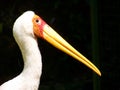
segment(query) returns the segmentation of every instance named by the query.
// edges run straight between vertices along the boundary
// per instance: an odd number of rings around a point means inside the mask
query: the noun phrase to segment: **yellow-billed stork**
[[[40,79],[42,71],[42,64],[41,55],[39,50],[37,41],[37,37],[40,37],[44,39],[54,46],[59,49],[76,59],[84,64],[95,72],[100,76],[101,76],[101,73],[97,67],[93,64],[85,57],[81,54],[68,43],[48,25],[37,15],[32,11],[27,11],[21,15],[15,22],[13,28],[13,35],[16,41],[19,46],[20,50],[21,50],[24,62],[24,67],[22,72],[16,77],[6,82],[0,86],[0,90],[38,90]]]

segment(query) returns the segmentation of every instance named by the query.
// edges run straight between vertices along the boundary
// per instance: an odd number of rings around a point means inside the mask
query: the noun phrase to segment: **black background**
[[[14,77],[20,73],[23,69],[23,65],[21,53],[12,35],[12,27],[15,20],[18,17],[24,12],[28,10],[32,10],[41,17],[53,28],[62,36],[73,46],[84,55],[92,61],[92,40],[91,35],[92,37],[91,26],[90,6],[91,0],[63,0],[65,1],[59,0],[4,0],[0,0],[0,24],[2,27],[0,30],[0,84]],[[98,16],[98,29],[99,55],[100,59],[99,68],[103,75],[100,78],[100,86],[101,90],[119,90],[120,88],[119,84],[120,74],[120,62],[119,58],[120,54],[120,39],[119,41],[120,35],[120,0],[98,0],[96,5]],[[43,71],[42,75],[41,80],[40,90],[93,90],[93,82],[92,71],[88,69],[88,68],[72,58],[53,47],[42,39],[38,39],[40,49],[42,54],[43,60],[42,59],[43,65]]]

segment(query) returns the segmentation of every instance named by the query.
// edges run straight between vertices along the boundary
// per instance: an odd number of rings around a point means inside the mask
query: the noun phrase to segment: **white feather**
[[[34,16],[35,15],[34,12],[30,11],[28,11],[24,13],[15,21],[13,28],[13,35],[20,48],[20,50],[21,50],[24,62],[24,68],[20,75],[19,75],[11,80],[10,80],[7,82],[6,82],[0,86],[0,90],[38,90],[40,79],[40,78],[42,71],[42,63],[41,56],[38,46],[36,38],[33,32],[33,26],[32,19]]]

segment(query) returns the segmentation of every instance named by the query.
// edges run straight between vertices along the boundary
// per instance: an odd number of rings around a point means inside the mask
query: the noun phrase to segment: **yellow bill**
[[[75,49],[66,41],[56,32],[49,26],[46,24],[43,29],[43,31],[44,39],[50,43],[57,48],[71,56],[84,64],[95,72],[100,76],[101,76],[101,73],[98,68],[85,57]]]
[[[56,32],[48,25],[47,26],[46,22],[43,21],[39,16],[35,15],[33,19],[33,24],[34,24],[33,26],[34,32],[38,37],[42,37],[44,39],[57,48],[71,56],[77,60],[84,64],[95,72],[100,76],[101,76],[101,73],[98,68],[85,57],[75,49],[66,41]]]

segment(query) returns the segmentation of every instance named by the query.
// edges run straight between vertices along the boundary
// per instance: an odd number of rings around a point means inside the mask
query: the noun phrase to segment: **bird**
[[[23,69],[19,75],[12,79],[4,83],[0,86],[0,90],[38,90],[40,82],[40,78],[42,73],[42,57],[39,49],[38,44],[37,38],[41,38],[45,40],[51,44],[55,47],[69,55],[74,58],[80,62],[84,64],[89,68],[93,70],[94,72],[100,76],[101,76],[101,73],[99,69],[90,61],[73,47],[65,40],[53,29],[39,16],[33,11],[29,11],[31,10],[25,12],[15,20],[13,27],[13,36],[19,47],[21,51],[23,57],[24,65]]]

